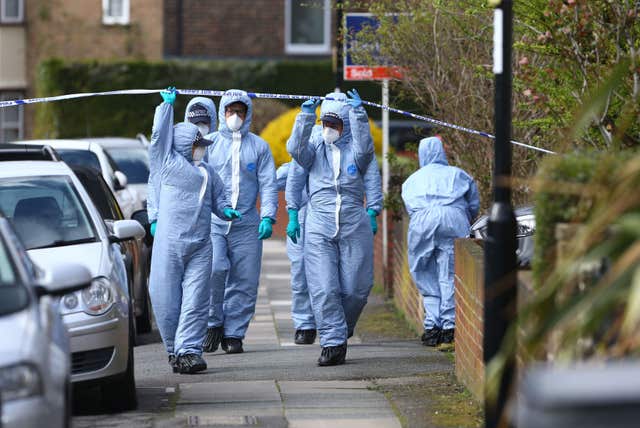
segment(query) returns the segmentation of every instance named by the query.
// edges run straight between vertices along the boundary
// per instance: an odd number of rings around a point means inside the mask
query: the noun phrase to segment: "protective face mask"
[[[194,148],[193,155],[193,159],[194,163],[196,166],[200,164],[204,156],[206,151],[206,147],[202,146],[197,146]]]
[[[332,144],[340,138],[340,133],[336,130],[332,128],[328,127],[324,127],[322,133],[323,138],[326,143],[328,144]]]
[[[226,119],[226,123],[228,128],[233,132],[239,131],[242,126],[243,122],[243,121],[237,114],[233,114],[233,115],[227,118]]]
[[[203,123],[198,123],[197,126],[202,136],[205,136],[210,133],[210,126]]]

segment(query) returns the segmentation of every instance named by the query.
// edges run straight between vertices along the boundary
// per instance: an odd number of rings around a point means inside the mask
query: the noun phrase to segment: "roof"
[[[8,161],[2,163],[2,168],[0,168],[0,178],[17,177],[33,177],[49,175],[69,175],[73,173],[69,167],[63,162],[45,161]]]
[[[54,160],[59,161],[61,160],[59,156],[53,148],[47,145],[35,145],[13,144],[0,144],[0,161],[27,160]]]

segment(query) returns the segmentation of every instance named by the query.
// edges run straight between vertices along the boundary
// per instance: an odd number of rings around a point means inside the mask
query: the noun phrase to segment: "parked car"
[[[136,318],[135,328],[137,333],[148,333],[151,329],[151,313],[148,295],[148,273],[150,269],[150,245],[145,235],[145,240],[128,240],[120,243],[125,257],[127,277],[133,290],[132,301]],[[109,229],[114,221],[125,219],[115,198],[99,171],[78,166],[70,166],[80,180],[92,199],[94,204],[102,216]],[[27,145],[7,144],[0,146],[0,161],[15,160],[45,160],[62,161],[59,155],[52,147],[45,145]],[[146,211],[132,214],[135,218],[146,223],[141,224],[147,228],[147,222]]]
[[[529,267],[533,256],[534,248],[534,237],[536,226],[534,211],[534,206],[525,206],[514,209],[517,225],[517,234],[516,236],[518,247],[516,251],[519,267]],[[484,240],[487,236],[488,220],[489,216],[486,213],[478,218],[471,227],[471,234],[474,238]]]
[[[432,135],[432,125],[427,122],[415,120],[389,120],[389,145],[398,153],[406,152],[406,144],[411,143],[417,144],[422,139]],[[377,121],[376,123],[379,127],[383,127],[381,121]]]
[[[136,407],[136,396],[133,357],[134,330],[133,309],[129,303],[132,291],[128,286],[126,271],[119,243],[125,240],[143,238],[145,229],[135,220],[115,221],[110,233],[85,189],[70,168],[63,162],[29,161],[2,162],[0,170],[0,210],[10,220],[32,259],[41,267],[52,270],[69,260],[80,262],[92,273],[90,288],[65,295],[61,300],[60,312],[69,333],[72,362],[72,383],[77,384],[99,384],[105,406],[119,411]]]
[[[128,182],[128,178],[123,172],[119,170],[114,160],[98,144],[80,140],[33,140],[31,141],[20,141],[12,144],[35,145],[48,145],[52,147],[67,164],[94,168],[100,171],[110,188],[114,193],[123,212],[123,213],[128,220],[136,210],[143,208],[134,189],[127,186]]]
[[[114,161],[119,170],[126,174],[128,181],[128,187],[132,188],[136,191],[138,198],[138,202],[137,207],[146,207],[147,191],[147,185],[149,173],[149,159],[148,148],[142,143],[140,139],[126,138],[106,137],[102,138],[83,139],[83,140],[100,145]]]
[[[7,219],[0,216],[0,329],[3,335],[0,356],[0,388],[2,399],[0,406],[1,427],[39,427],[44,426],[58,428],[70,426],[71,412],[71,367],[68,336],[58,309],[59,297],[89,287],[92,275],[84,266],[72,263],[62,263],[47,271],[38,268],[31,261]]]
[[[133,305],[136,318],[136,333],[147,333],[151,331],[151,312],[148,291],[148,274],[150,267],[150,249],[141,238],[136,240],[129,240],[121,242],[129,284],[133,289]],[[71,166],[71,168],[89,194],[94,204],[105,222],[110,233],[113,233],[113,225],[115,221],[120,221],[125,219],[115,198],[99,171],[90,168]],[[137,215],[133,213],[134,219]]]

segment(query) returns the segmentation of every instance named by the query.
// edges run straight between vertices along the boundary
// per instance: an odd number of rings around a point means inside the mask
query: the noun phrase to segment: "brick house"
[[[330,58],[333,52],[335,23],[331,0],[219,0],[215,1],[171,0],[0,0],[0,100],[14,99],[35,96],[34,82],[37,66],[44,58],[59,57],[68,60],[96,59],[100,60],[119,59],[160,60],[165,59],[253,59]],[[30,137],[33,110],[20,107],[0,109],[0,143]]]

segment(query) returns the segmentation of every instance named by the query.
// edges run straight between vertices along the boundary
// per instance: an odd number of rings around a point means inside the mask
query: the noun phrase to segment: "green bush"
[[[611,189],[615,171],[619,169],[623,162],[631,157],[631,153],[625,152],[575,152],[567,155],[549,156],[542,163],[536,177],[535,210],[536,225],[535,248],[533,263],[533,274],[537,285],[541,285],[555,267],[555,226],[559,223],[582,223],[588,221],[600,194],[606,193]]]
[[[251,61],[247,60],[225,61],[175,61],[155,62],[133,61],[103,62],[92,61],[68,62],[58,59],[51,59],[40,64],[37,71],[37,97],[44,97],[72,93],[109,91],[123,89],[160,89],[171,85],[180,88],[221,90],[236,88],[252,92],[259,92],[313,95],[323,95],[332,91],[335,86],[335,79],[330,61]],[[138,133],[150,133],[154,109],[161,97],[155,95],[128,95],[85,98],[52,103],[37,104],[34,136],[40,138],[69,138],[89,136],[134,136]],[[345,82],[344,89],[355,87],[364,99],[376,102],[380,99],[380,90],[377,84],[369,82]],[[176,101],[176,120],[180,120],[189,97],[179,96]],[[380,118],[380,112],[375,109],[367,109],[372,118]],[[299,105],[300,101],[295,100],[287,103],[292,106]]]

